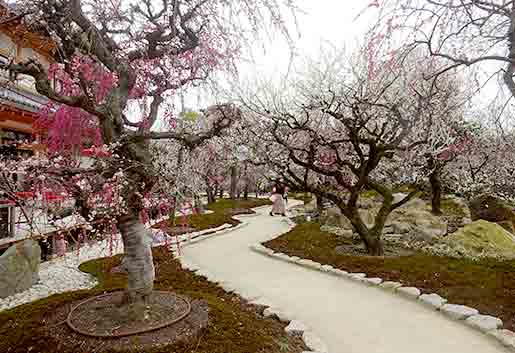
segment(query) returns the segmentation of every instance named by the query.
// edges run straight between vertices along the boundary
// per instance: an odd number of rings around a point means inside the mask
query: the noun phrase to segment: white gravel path
[[[94,277],[86,273],[82,272],[78,269],[79,265],[84,262],[123,253],[123,244],[119,233],[111,240],[105,240],[80,247],[79,251],[68,252],[63,256],[41,264],[39,273],[40,279],[38,283],[27,290],[6,298],[0,299],[0,311],[6,310],[17,306],[56,294],[83,289],[92,289],[98,282]],[[196,236],[204,232],[197,232],[181,236],[179,241],[185,241],[191,237]],[[165,217],[154,221],[151,223],[154,224],[169,218]],[[169,241],[171,244],[175,241],[175,237]],[[209,210],[204,213],[213,213]],[[152,230],[156,233],[160,230]]]
[[[460,323],[446,318],[437,312],[411,300],[394,295],[378,288],[368,287],[354,281],[315,271],[258,254],[250,250],[248,246],[274,238],[288,230],[288,225],[282,217],[268,217],[269,208],[258,211],[258,216],[244,219],[250,223],[247,227],[188,246],[184,249],[182,261],[200,267],[200,273],[208,273],[209,277],[224,284],[249,297],[254,297],[280,311],[290,318],[303,322],[328,345],[329,353],[501,353],[506,351],[500,344]]]

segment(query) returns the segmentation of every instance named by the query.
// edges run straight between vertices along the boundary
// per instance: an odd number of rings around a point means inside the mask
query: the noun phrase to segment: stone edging
[[[200,232],[196,235],[191,237],[191,239],[185,235],[179,239],[182,249],[196,243],[209,239],[213,237],[229,233],[242,228],[249,224],[246,222],[242,222],[235,226],[231,226],[227,223],[219,227],[215,228],[208,229]],[[175,242],[170,242],[169,247],[170,251],[176,255],[177,251]],[[164,245],[164,243],[161,243],[153,246],[160,246]]]
[[[209,271],[200,269],[200,267],[190,262],[186,262],[183,258],[179,258],[183,269],[189,270],[196,273],[196,274],[204,277],[211,282],[216,283],[224,290],[227,292],[232,292],[237,294],[251,304],[260,305],[266,307],[263,312],[263,316],[266,318],[273,318],[288,324],[285,328],[285,332],[291,336],[299,336],[310,350],[301,353],[329,353],[327,346],[307,325],[297,320],[293,320],[281,310],[277,309],[265,299],[254,296],[240,291],[233,287],[230,283],[222,281],[218,281]]]
[[[285,328],[285,331],[288,335],[301,337],[305,345],[312,351],[306,351],[301,353],[328,353],[328,349],[325,343],[303,323],[297,320],[292,320],[283,312],[275,308],[267,302],[264,302],[259,298],[237,290],[227,282],[218,282],[209,271],[200,269],[200,267],[194,264],[185,262],[183,258],[179,257],[182,268],[195,272],[198,275],[203,276],[210,281],[219,285],[223,289],[228,292],[234,292],[250,303],[253,304],[266,306],[262,316],[267,317],[271,317],[288,324]],[[198,236],[191,241],[186,243],[184,247],[210,238],[213,236],[225,234],[244,227],[250,223],[242,222],[236,226],[224,229],[207,234]],[[261,208],[271,207],[268,205],[252,209],[257,211]],[[245,215],[246,217],[257,216],[256,213],[251,215]],[[242,215],[237,215],[234,217],[239,217]]]
[[[439,311],[447,317],[457,321],[461,321],[467,325],[493,338],[515,353],[515,333],[506,329],[502,329],[503,323],[501,319],[487,315],[481,315],[478,310],[467,306],[447,303],[447,299],[443,298],[436,293],[428,294],[421,294],[420,289],[413,287],[405,287],[399,282],[384,281],[380,278],[367,278],[365,273],[351,273],[335,268],[330,265],[323,265],[314,261],[297,257],[274,251],[260,244],[250,246],[252,251],[283,261],[291,263],[314,270],[330,274],[362,283],[369,286],[375,286],[409,299],[415,300],[419,303],[429,308]],[[290,227],[296,226],[295,223],[288,219]]]

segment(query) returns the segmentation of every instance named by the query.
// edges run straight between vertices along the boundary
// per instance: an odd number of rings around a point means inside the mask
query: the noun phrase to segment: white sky
[[[363,0],[301,0],[297,3],[302,9],[302,13],[297,14],[298,29],[294,23],[290,21],[290,30],[296,46],[294,53],[300,56],[318,57],[321,46],[330,43],[338,48],[346,48],[350,50],[362,39],[363,35],[369,27],[374,16],[373,9],[357,19],[357,15],[363,10],[368,2]],[[287,72],[292,53],[286,41],[282,35],[276,34],[272,40],[264,41],[252,49],[253,61],[242,59],[239,69],[239,73],[242,78],[262,77],[278,79]],[[196,109],[199,105],[199,96],[197,92],[190,91],[186,96],[186,107]],[[206,93],[200,93],[200,107],[214,103],[212,97]]]

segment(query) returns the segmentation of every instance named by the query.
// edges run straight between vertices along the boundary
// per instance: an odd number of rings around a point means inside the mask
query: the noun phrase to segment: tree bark
[[[431,187],[432,197],[431,199],[432,213],[436,215],[441,215],[442,213],[441,208],[441,204],[442,186],[440,178],[440,171],[438,167],[430,174],[429,179]]]
[[[220,187],[219,194],[219,198],[223,198],[223,196],[224,190],[221,188]]]
[[[208,186],[206,191],[207,193],[208,200],[208,204],[211,204],[215,202],[215,195],[212,188]]]
[[[320,216],[321,215],[322,215],[323,208],[323,204],[324,200],[322,196],[318,195],[315,195],[316,200],[316,204],[317,210]]]
[[[128,282],[124,304],[128,304],[130,308],[137,315],[142,314],[146,303],[153,289],[153,284],[155,277],[155,271],[153,261],[151,243],[152,245],[152,239],[148,231],[140,221],[138,216],[134,214],[129,214],[120,217],[118,220],[118,225],[122,238],[124,246],[124,264],[127,268],[128,274]]]
[[[231,199],[235,199],[237,195],[236,196],[237,190],[237,169],[236,165],[232,165],[230,171],[231,171],[230,188],[230,197]]]
[[[430,153],[427,157],[428,169],[432,171],[429,175],[429,180],[431,188],[431,197],[432,213],[436,215],[441,215],[441,202],[442,186],[440,177],[441,175],[442,166]]]
[[[380,210],[375,219],[375,223],[373,228],[368,228],[366,224],[362,220],[357,207],[352,205],[345,205],[345,208],[340,207],[343,215],[348,218],[355,230],[357,232],[364,243],[368,254],[374,256],[384,256],[384,249],[381,237],[386,218],[389,212],[385,213]]]

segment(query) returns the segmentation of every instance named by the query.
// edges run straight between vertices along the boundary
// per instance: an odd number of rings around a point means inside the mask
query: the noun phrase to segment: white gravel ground
[[[112,256],[118,254],[123,253],[123,245],[120,234],[117,234],[112,241],[108,239],[101,242],[96,242],[89,245],[82,246],[79,250],[70,252],[61,257],[42,263],[39,272],[40,280],[37,284],[27,290],[6,298],[0,299],[0,311],[6,310],[17,306],[56,294],[83,289],[91,289],[97,284],[97,280],[92,276],[80,271],[78,268],[81,263],[95,259]],[[204,232],[197,232],[178,237],[181,242],[187,241],[191,238],[201,234]],[[159,230],[152,229],[155,240],[161,239],[162,241],[163,237]],[[175,243],[175,238],[168,238],[171,245]],[[157,223],[166,219],[166,217],[155,221],[154,220],[153,224]],[[153,246],[162,245],[162,242],[155,242]],[[213,211],[208,211],[205,213],[210,213]]]

